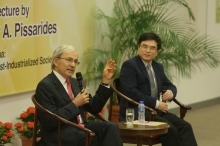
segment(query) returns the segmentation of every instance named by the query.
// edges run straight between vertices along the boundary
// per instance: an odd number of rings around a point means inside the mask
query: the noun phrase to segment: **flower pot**
[[[114,122],[118,122],[119,120],[119,111],[120,107],[115,105],[113,105],[112,108],[112,121]]]
[[[20,138],[22,142],[22,146],[32,146],[32,144],[33,138],[29,138],[22,136],[20,136]],[[41,138],[37,138],[37,141],[41,140],[39,139]]]
[[[111,109],[110,114],[108,118],[108,120],[113,121],[111,122],[116,122],[116,124],[119,120],[119,112],[120,108],[119,105],[112,105],[111,108],[110,110],[110,105],[109,103],[107,106],[108,111],[109,109],[110,111]]]

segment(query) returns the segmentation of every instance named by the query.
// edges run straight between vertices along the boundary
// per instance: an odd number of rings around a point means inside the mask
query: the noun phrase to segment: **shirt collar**
[[[141,59],[143,62],[145,66],[146,68],[148,64],[149,63],[147,63],[142,59]],[[149,64],[152,65],[152,63]]]
[[[62,84],[64,84],[62,85],[66,84],[66,79],[59,74],[59,73],[54,70],[53,71],[53,72],[58,79],[61,83]]]

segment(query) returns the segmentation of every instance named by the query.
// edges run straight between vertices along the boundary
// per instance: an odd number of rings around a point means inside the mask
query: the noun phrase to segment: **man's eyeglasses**
[[[81,64],[80,63],[78,60],[74,60],[71,58],[65,58],[57,57],[55,58],[63,59],[68,63],[73,63],[73,62],[77,65]]]
[[[157,50],[158,49],[154,46],[148,46],[144,44],[143,43],[140,47],[146,50],[149,49],[153,51]]]

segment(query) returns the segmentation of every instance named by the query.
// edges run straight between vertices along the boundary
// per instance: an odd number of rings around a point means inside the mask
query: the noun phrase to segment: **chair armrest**
[[[155,116],[157,115],[157,112],[153,109],[145,105],[145,110],[149,112],[150,112],[150,114],[149,121],[153,121]],[[120,95],[119,96],[123,98],[128,102],[137,106],[139,105],[139,103],[124,95],[120,93],[119,92]],[[117,92],[116,93],[117,95]]]
[[[187,110],[191,110],[193,108],[191,106],[187,106],[183,104],[179,101],[177,99],[173,99],[174,102],[181,107],[187,109]]]
[[[80,126],[77,124],[63,118],[55,114],[50,112],[50,111],[47,110],[48,114],[51,114],[49,115],[61,122],[65,124],[75,128],[79,130],[81,130],[87,133],[90,133],[91,136],[95,136],[95,133],[88,129],[84,127]]]
[[[128,102],[137,106],[139,105],[139,103],[126,96],[120,92],[119,92],[117,88],[119,88],[119,78],[115,77],[117,78],[113,78],[110,82],[110,85],[111,87],[114,91],[116,95],[120,98],[122,98],[126,100],[126,102]],[[151,108],[147,106],[145,106],[145,110],[149,111],[150,112],[150,116],[149,120],[151,121],[153,120],[155,115],[157,115],[157,112]]]
[[[185,115],[187,112],[187,110],[191,110],[193,108],[190,106],[186,106],[176,99],[173,99],[174,102],[178,105],[179,105],[180,109],[180,118],[183,119],[184,119]]]
[[[149,112],[150,112],[150,116],[149,120],[152,121],[153,121],[155,115],[156,117],[157,113],[154,109],[153,109],[145,105],[145,110]],[[119,92],[120,95],[119,96],[123,98],[128,102],[137,106],[139,105],[139,102],[137,102],[128,97],[124,95]],[[116,93],[117,95],[117,92]]]
[[[37,118],[38,114],[38,110],[39,110],[47,114],[52,117],[58,121],[58,145],[61,146],[61,123],[63,123],[70,126],[82,131],[84,131],[86,136],[86,145],[90,145],[88,144],[92,141],[91,140],[95,135],[95,133],[89,129],[88,129],[77,124],[63,118],[53,113],[42,106],[35,100],[34,95],[32,96],[32,100],[36,108],[35,115],[36,116],[35,119],[35,126],[37,122],[36,118],[37,120],[38,116]],[[36,141],[36,130],[34,130],[34,135],[33,139],[35,136],[35,143]]]
[[[63,118],[55,114],[44,108],[40,105],[38,105],[40,104],[36,105],[36,102],[35,104],[36,108],[46,113],[58,121],[62,122],[63,123],[73,127],[79,130],[81,130],[85,132],[90,133],[91,136],[95,135],[92,131],[84,127],[80,126],[77,124]]]

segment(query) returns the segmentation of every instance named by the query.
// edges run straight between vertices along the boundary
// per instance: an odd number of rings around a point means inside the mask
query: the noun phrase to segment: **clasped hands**
[[[173,98],[173,94],[171,90],[167,90],[162,96],[162,93],[159,94],[163,97],[161,97],[163,101],[168,101],[172,99]],[[163,112],[166,113],[167,113],[168,109],[168,104],[165,102],[161,102],[160,100],[159,104],[158,109]]]

